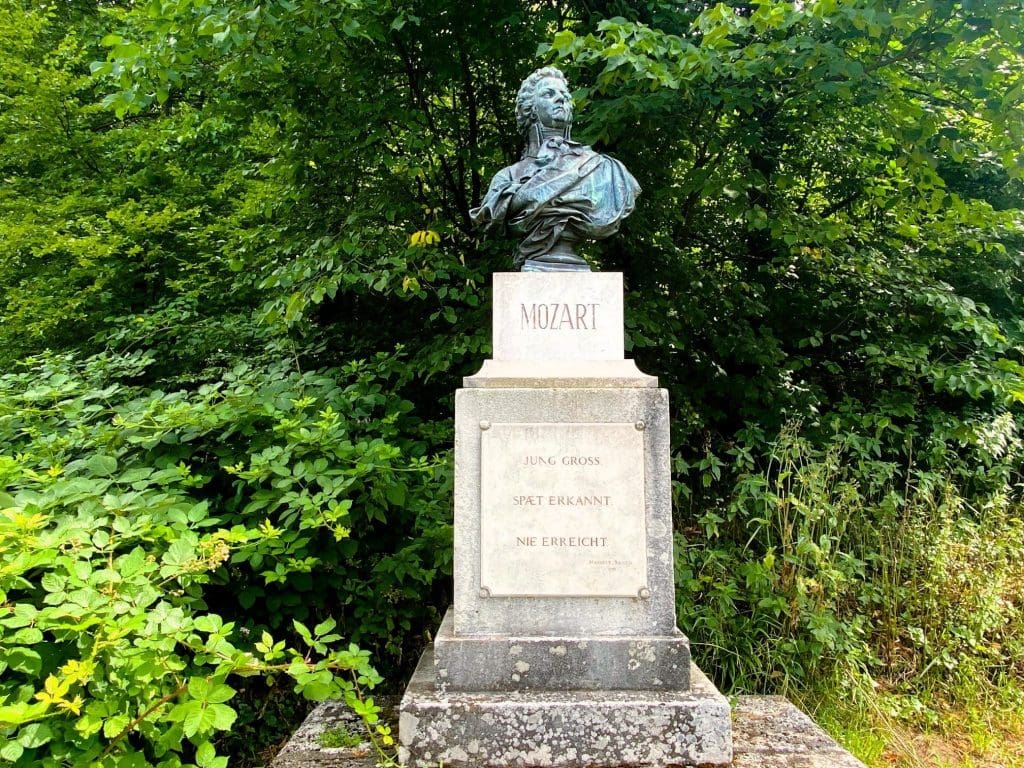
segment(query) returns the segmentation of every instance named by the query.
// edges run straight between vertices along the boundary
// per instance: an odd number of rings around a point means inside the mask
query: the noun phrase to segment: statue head
[[[524,136],[529,136],[531,129],[535,126],[561,131],[568,137],[573,115],[573,103],[566,79],[561,71],[552,67],[545,67],[535,71],[524,80],[517,95],[516,108],[517,127]]]

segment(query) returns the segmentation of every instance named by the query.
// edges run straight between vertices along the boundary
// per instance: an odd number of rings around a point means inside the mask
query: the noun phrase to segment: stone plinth
[[[435,636],[433,660],[436,686],[442,691],[620,690],[641,689],[656,691],[688,690],[689,686],[690,656],[688,639],[677,631],[669,636],[567,637],[549,637],[502,635],[479,635],[455,636],[450,611]]]
[[[624,338],[622,273],[584,273],[548,274],[496,273],[493,277],[492,328],[494,361],[574,361],[623,360]]]
[[[625,357],[621,274],[495,274],[493,356],[456,394],[454,604],[401,701],[400,757],[410,768],[536,766],[555,768],[666,768],[685,765],[728,766],[732,754],[728,703],[691,662],[688,639],[676,628],[668,404],[668,393]]]
[[[606,388],[657,387],[657,379],[639,371],[633,361],[624,359],[624,319],[622,274],[591,272],[558,274],[496,273],[493,277],[493,359],[485,360],[478,374],[464,379],[464,386],[471,388]]]
[[[400,762],[411,768],[507,768],[513,766],[557,766],[561,768],[660,768],[664,766],[728,766],[732,759],[728,702],[695,666],[690,669],[690,688],[686,693],[644,690],[531,692],[441,692],[435,687],[433,662],[428,651],[410,682],[400,708]]]
[[[655,389],[658,385],[657,378],[643,373],[636,366],[633,360],[618,360],[588,361],[584,363],[568,361],[545,361],[541,363],[531,363],[513,360],[486,360],[478,374],[462,378],[465,388],[507,389],[512,388],[595,389],[616,389],[646,387]]]
[[[656,389],[479,388],[456,392],[455,486],[454,632],[458,635],[536,635],[541,636],[674,635],[675,621],[667,391]],[[585,517],[603,510],[547,502],[567,494],[611,496],[609,511],[629,513],[579,525],[580,537],[607,537],[605,548],[543,546],[546,530],[536,517],[510,532],[503,541],[510,553],[505,567],[513,568],[523,584],[519,594],[484,592],[491,586],[483,581],[482,573],[502,566],[502,562],[483,561],[493,546],[486,531],[489,519],[541,513],[560,523],[568,516]],[[571,425],[562,450],[551,454],[555,467],[525,466],[535,455],[523,447],[511,462],[524,462],[519,473],[510,475],[507,466],[492,467],[483,462],[485,436],[496,424]],[[584,467],[575,484],[560,483],[561,461],[581,456],[614,463],[618,445],[604,441],[611,425],[637,450],[638,464],[630,468],[639,490],[627,496],[606,485],[603,465]],[[539,571],[551,571],[562,558],[564,569],[583,568],[599,572],[611,567],[632,578],[614,595],[599,586],[588,593],[576,588],[564,595],[539,594],[529,586]],[[613,544],[626,526],[634,527],[627,534],[640,545],[629,554]],[[537,508],[515,504],[515,496],[540,496],[544,503]],[[481,506],[485,490],[500,486],[508,491],[500,499],[491,495],[489,507]],[[519,537],[537,536],[535,545],[517,544]],[[553,536],[561,536],[565,528],[552,526]],[[622,564],[604,566],[605,560]]]

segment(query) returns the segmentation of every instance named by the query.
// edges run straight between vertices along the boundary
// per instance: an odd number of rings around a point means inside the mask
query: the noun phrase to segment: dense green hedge
[[[204,766],[222,765],[210,737],[233,726],[236,714],[230,703],[241,677],[289,675],[300,694],[316,700],[343,695],[373,718],[376,707],[360,693],[379,682],[365,652],[341,642],[343,636],[397,654],[410,632],[437,620],[425,598],[438,570],[450,562],[447,467],[442,459],[425,455],[407,402],[387,392],[388,359],[319,373],[295,374],[289,364],[239,365],[216,383],[170,393],[124,383],[147,370],[151,358],[98,355],[81,364],[66,355],[28,360],[23,373],[0,376],[0,478],[6,491],[0,494],[0,585],[5,603],[0,617],[1,721],[9,731],[2,757],[24,765],[179,764],[183,758]]]

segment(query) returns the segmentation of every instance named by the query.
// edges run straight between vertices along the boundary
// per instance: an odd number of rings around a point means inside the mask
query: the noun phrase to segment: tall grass
[[[839,435],[823,448],[802,437],[800,424],[787,425],[759,457],[739,448],[732,453],[732,484],[728,493],[709,505],[707,493],[691,516],[681,518],[677,540],[678,612],[680,625],[693,642],[695,656],[730,692],[791,692],[839,682],[851,697],[866,691],[886,691],[895,716],[933,718],[937,702],[981,697],[1007,686],[1019,686],[1024,668],[1024,526],[1016,465],[1021,450],[1008,417],[996,425],[988,462],[963,470],[962,462],[942,469],[921,469],[908,447],[903,464],[882,461],[860,450],[858,440]],[[721,471],[725,461],[704,461],[702,472]]]

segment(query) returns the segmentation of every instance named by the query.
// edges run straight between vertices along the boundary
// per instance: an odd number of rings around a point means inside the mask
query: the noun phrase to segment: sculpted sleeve
[[[489,233],[505,234],[512,201],[520,185],[513,181],[511,168],[505,168],[494,176],[487,193],[480,206],[470,211],[470,218],[474,225]]]

